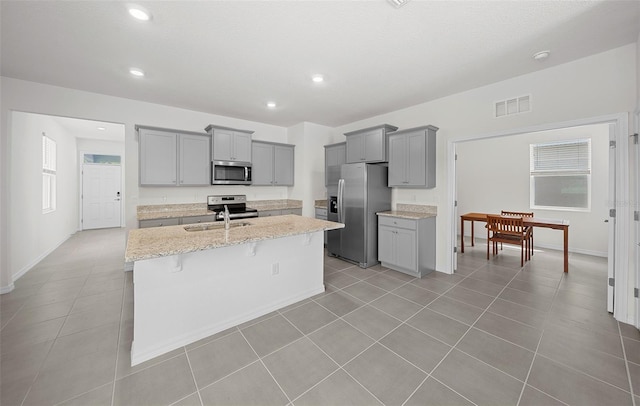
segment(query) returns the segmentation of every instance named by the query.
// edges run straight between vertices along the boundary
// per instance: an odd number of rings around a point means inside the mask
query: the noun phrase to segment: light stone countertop
[[[319,231],[343,228],[344,224],[321,220],[295,215],[254,218],[231,221],[231,224],[238,223],[250,223],[250,225],[224,230],[223,222],[207,223],[202,223],[195,225],[184,225],[136,229],[129,231],[125,256],[125,262],[131,262],[204,250],[219,248],[228,246],[309,233]],[[218,229],[199,231],[186,231],[184,227],[201,227],[207,224],[213,224],[220,225]]]
[[[137,220],[146,220],[161,219],[183,217],[203,216],[208,215],[212,215],[212,221],[215,221],[213,211],[208,211],[206,203],[194,203],[190,204],[177,204],[155,205],[137,206]]]
[[[396,217],[398,218],[413,219],[421,219],[433,217],[437,217],[437,206],[420,205],[406,204],[397,204],[396,210],[387,211],[375,213],[380,216]]]
[[[315,208],[322,208],[326,209],[327,207],[327,200],[325,199],[318,199],[320,200],[315,200],[314,205]]]
[[[301,200],[283,199],[279,199],[275,200],[263,200],[247,201],[246,207],[255,209],[259,211],[276,210],[297,209],[301,209],[303,205]]]

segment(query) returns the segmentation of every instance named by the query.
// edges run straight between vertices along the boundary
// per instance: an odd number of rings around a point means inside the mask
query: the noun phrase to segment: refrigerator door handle
[[[338,214],[338,222],[343,223],[344,223],[343,199],[344,189],[344,179],[339,179],[338,184],[337,210]]]

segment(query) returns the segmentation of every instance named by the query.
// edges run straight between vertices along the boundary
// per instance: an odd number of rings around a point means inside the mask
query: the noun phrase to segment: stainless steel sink
[[[185,231],[191,232],[195,231],[218,230],[226,228],[224,222],[220,222],[218,223],[194,224],[184,226]],[[248,222],[234,222],[229,224],[229,228],[232,229],[232,228],[245,227],[252,224]]]

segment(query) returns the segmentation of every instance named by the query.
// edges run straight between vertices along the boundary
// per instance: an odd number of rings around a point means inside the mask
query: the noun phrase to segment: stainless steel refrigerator
[[[379,263],[377,256],[377,212],[391,210],[391,189],[387,186],[388,168],[382,165],[361,163],[341,164],[338,180],[334,178],[328,187],[328,220],[340,222],[345,224],[344,229],[329,231],[327,235],[327,248],[330,255],[355,263],[361,267],[366,268]],[[337,175],[337,170],[333,172]]]

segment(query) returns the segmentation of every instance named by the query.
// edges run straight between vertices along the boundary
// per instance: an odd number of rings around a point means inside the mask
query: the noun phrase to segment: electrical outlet
[[[274,263],[273,265],[272,263],[271,272],[272,276],[278,275],[279,273],[279,263]]]

